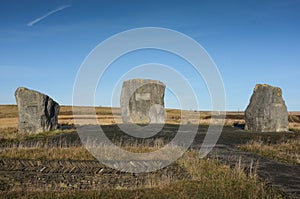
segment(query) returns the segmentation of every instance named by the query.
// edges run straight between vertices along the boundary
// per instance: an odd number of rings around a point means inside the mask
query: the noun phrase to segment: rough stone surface
[[[122,119],[124,123],[164,123],[165,119],[164,102],[164,98],[165,86],[162,82],[155,80],[134,79],[128,80],[123,82],[123,84],[120,101],[121,107],[121,111]]]
[[[245,112],[245,118],[246,124],[245,128],[248,130],[262,132],[279,132],[288,131],[288,113],[287,108],[284,101],[282,97],[282,90],[279,88],[264,84],[258,84],[255,88],[249,104]]]
[[[39,92],[22,87],[21,87],[16,90],[15,94],[16,100],[18,106],[19,122],[18,127],[20,133],[36,133],[48,131],[53,130],[58,128],[58,122],[59,104],[52,99],[48,96]]]

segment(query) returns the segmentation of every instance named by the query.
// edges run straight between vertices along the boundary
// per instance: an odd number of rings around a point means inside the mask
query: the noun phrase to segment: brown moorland
[[[206,111],[199,111],[201,112],[183,110],[182,112],[178,109],[170,109],[166,108],[166,123],[169,124],[185,124],[190,123],[192,124],[209,125],[211,121],[212,115],[225,114],[221,113]],[[17,128],[18,122],[18,112],[17,105],[0,105],[0,129],[7,128]],[[122,121],[119,108],[101,107],[95,107],[96,117],[100,125],[109,125],[118,123],[122,123]],[[63,124],[74,125],[74,117],[80,120],[84,123],[88,124],[90,118],[95,116],[88,115],[84,113],[84,107],[82,113],[73,116],[72,110],[72,106],[61,106],[59,116],[59,124]],[[245,124],[244,117],[244,112],[237,112],[231,111],[226,113],[225,126],[232,126],[236,124],[241,125]],[[289,117],[289,129],[300,129],[300,112],[290,112]],[[181,113],[185,114],[185,119],[181,119]],[[199,118],[193,116],[196,114],[200,114]]]
[[[24,196],[24,198],[40,197],[47,198],[59,197],[66,198],[80,198],[84,197],[95,198],[101,197],[105,198],[116,197],[122,198],[127,195],[130,198],[141,198],[145,193],[149,197],[165,196],[169,198],[175,198],[179,196],[190,198],[193,196],[199,196],[219,198],[241,198],[282,198],[281,194],[275,189],[273,189],[261,180],[257,174],[250,169],[250,173],[245,173],[243,168],[238,164],[233,168],[213,160],[208,159],[200,160],[197,155],[197,151],[190,151],[176,162],[182,168],[187,171],[192,179],[175,182],[169,179],[165,181],[157,180],[163,183],[153,187],[141,186],[137,189],[129,190],[125,188],[117,189],[108,189],[99,191],[91,190],[84,190],[79,193],[75,191],[54,191],[50,190],[45,192],[25,191],[12,190],[6,195],[11,198]],[[72,138],[76,132],[74,128],[68,129],[63,129],[25,137],[18,134],[17,130],[18,116],[16,105],[0,105],[0,141],[6,141],[10,139],[18,142],[30,139],[37,144],[32,147],[22,146],[3,148],[0,154],[2,159],[16,160],[45,161],[53,161],[66,160],[73,164],[73,161],[93,161],[94,159],[82,146],[54,147],[45,145],[47,138],[53,138],[54,141],[63,134]],[[243,112],[226,112],[225,135],[219,139],[223,143],[231,143],[236,142],[236,144],[249,140],[245,145],[239,145],[240,149],[247,150],[259,155],[272,158],[276,160],[294,164],[299,163],[299,142],[290,141],[293,137],[300,138],[299,134],[300,124],[300,112],[291,112],[289,117],[290,125],[290,129],[293,129],[295,134],[287,133],[281,134],[275,133],[240,133],[245,131],[229,127],[234,125],[241,127],[244,123],[244,117]],[[171,126],[175,124],[198,124],[206,126],[213,122],[212,115],[218,116],[224,113],[203,111],[199,112],[191,111],[183,111],[175,109],[166,109],[166,123]],[[95,107],[96,117],[99,123],[106,126],[122,122],[119,108],[101,107]],[[80,113],[73,115],[71,106],[61,106],[61,110],[59,116],[59,123],[62,127],[74,125],[74,117],[80,120],[84,123],[89,124],[90,118],[95,118],[95,116],[88,115],[84,110]],[[125,146],[126,150],[143,153],[154,150],[161,146],[148,147],[135,145]],[[0,189],[4,188],[10,183],[3,173],[0,176]],[[273,155],[279,152],[270,149],[270,147],[261,147],[267,145],[280,149],[280,156]],[[290,153],[293,148],[287,146],[291,143],[295,144],[297,150]],[[185,113],[187,119],[181,119],[181,112]],[[287,159],[283,159],[286,151],[290,154]],[[257,146],[266,151],[256,151]],[[200,113],[200,118],[194,117],[196,113]],[[121,174],[112,177],[117,179]],[[64,175],[72,177],[72,173]],[[199,137],[203,136],[200,132]],[[216,191],[217,187],[221,188]],[[155,184],[159,182],[151,182]]]

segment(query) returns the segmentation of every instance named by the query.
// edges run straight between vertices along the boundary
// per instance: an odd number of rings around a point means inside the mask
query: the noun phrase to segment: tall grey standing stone
[[[246,124],[245,128],[252,131],[265,132],[283,132],[288,130],[288,113],[287,108],[284,101],[282,97],[282,90],[278,87],[273,87],[269,85],[265,84],[257,84],[251,97],[250,102],[245,112],[245,120]]]
[[[48,96],[39,92],[22,87],[19,87],[15,92],[15,96],[18,107],[19,123],[18,122],[19,133],[36,133],[48,131],[53,130],[58,128],[58,114],[60,109],[59,104],[52,99]]]
[[[128,80],[123,82],[122,90],[120,99],[122,119],[124,123],[142,123],[146,124],[153,123],[164,123],[165,119],[164,105],[164,101],[165,85],[161,82],[157,80],[141,79],[134,79]]]

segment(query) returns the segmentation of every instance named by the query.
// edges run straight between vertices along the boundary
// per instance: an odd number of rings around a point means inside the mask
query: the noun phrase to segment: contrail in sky
[[[27,26],[31,27],[32,26],[44,19],[49,16],[59,11],[61,11],[69,7],[71,7],[71,5],[63,5],[65,6],[61,6],[55,9],[40,17],[28,23]]]

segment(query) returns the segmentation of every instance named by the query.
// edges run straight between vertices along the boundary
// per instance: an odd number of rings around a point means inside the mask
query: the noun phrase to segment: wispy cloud
[[[51,15],[59,11],[61,11],[69,7],[71,7],[71,5],[65,5],[61,6],[53,10],[38,18],[28,23],[27,26],[31,27],[42,20]]]

